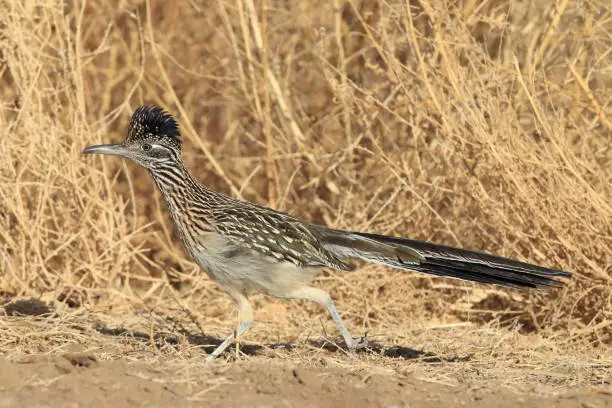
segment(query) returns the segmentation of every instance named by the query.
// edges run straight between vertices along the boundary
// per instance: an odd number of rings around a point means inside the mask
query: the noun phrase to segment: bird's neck
[[[217,193],[201,184],[194,179],[182,163],[175,163],[171,166],[159,166],[148,169],[161,193],[172,220],[187,250],[193,256],[190,250],[194,245],[193,236],[202,234],[212,231],[211,224],[207,220],[211,214],[214,200],[209,198]]]
[[[166,165],[160,165],[148,169],[155,183],[164,196],[182,191],[187,190],[194,181],[188,170],[186,168],[182,163],[170,163]]]
[[[201,203],[213,206],[224,200],[225,196],[211,189],[197,181],[190,173],[186,167],[180,162],[165,166],[158,166],[154,168],[150,168],[149,171],[168,206],[178,210],[183,208],[189,200],[186,198],[194,199]]]

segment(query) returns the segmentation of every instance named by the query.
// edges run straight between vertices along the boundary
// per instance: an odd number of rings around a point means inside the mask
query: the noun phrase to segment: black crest
[[[149,137],[169,138],[167,140],[180,145],[180,134],[177,122],[173,116],[158,106],[152,105],[145,105],[137,108],[131,118],[128,131],[128,141],[140,140]]]

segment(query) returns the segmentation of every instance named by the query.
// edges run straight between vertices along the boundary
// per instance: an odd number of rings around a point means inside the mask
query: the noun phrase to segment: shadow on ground
[[[99,325],[94,328],[100,333],[107,336],[127,337],[149,343],[153,341],[157,345],[179,345],[179,336],[184,336],[191,345],[198,346],[208,355],[224,340],[219,338],[201,333],[193,333],[181,327],[177,327],[178,334],[166,333],[157,333],[152,336],[148,333],[121,328],[111,328]],[[359,354],[368,354],[398,359],[417,360],[428,363],[455,362],[471,361],[472,355],[458,356],[443,356],[433,353],[398,345],[388,347],[381,343],[369,340],[366,345],[355,352]],[[290,343],[271,343],[262,345],[248,344],[240,344],[241,353],[248,356],[262,355],[267,350],[292,350],[296,346]],[[312,340],[305,343],[310,346],[317,349],[322,349],[334,353],[349,353],[343,341],[336,342],[331,340]]]

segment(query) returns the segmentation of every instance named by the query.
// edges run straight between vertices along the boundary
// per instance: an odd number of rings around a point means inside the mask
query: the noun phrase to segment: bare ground
[[[0,385],[3,391],[0,400],[0,407],[40,406],[51,407],[131,407],[154,406],[158,407],[195,406],[229,407],[415,407],[447,406],[452,407],[470,406],[477,407],[585,407],[600,408],[612,406],[612,396],[609,391],[583,387],[552,393],[544,387],[523,391],[507,387],[494,382],[467,381],[454,385],[436,381],[426,381],[411,373],[401,374],[390,370],[382,371],[374,369],[349,370],[317,364],[299,365],[286,361],[271,361],[265,358],[251,358],[231,364],[225,362],[205,363],[201,360],[147,362],[115,360],[95,361],[95,353],[26,357],[13,362],[4,359],[0,360]]]
[[[137,407],[141,406],[350,407],[354,406],[385,407],[473,406],[528,407],[612,407],[611,358],[605,349],[600,356],[573,349],[537,335],[521,335],[514,330],[458,324],[395,328],[402,336],[388,337],[370,334],[369,346],[353,355],[324,335],[325,323],[311,322],[300,329],[284,328],[292,334],[270,344],[270,338],[285,325],[261,323],[250,337],[215,362],[205,361],[205,357],[219,341],[224,329],[220,327],[210,328],[217,336],[202,333],[175,311],[172,318],[148,313],[135,317],[80,310],[52,314],[47,317],[11,316],[2,319],[0,373],[0,407],[41,406],[61,407],[92,406]]]

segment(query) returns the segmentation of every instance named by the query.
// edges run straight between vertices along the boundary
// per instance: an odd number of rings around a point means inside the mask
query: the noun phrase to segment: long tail
[[[385,265],[422,272],[434,275],[510,287],[529,287],[534,288],[554,286],[560,286],[564,283],[553,278],[558,277],[570,279],[572,275],[568,272],[546,268],[485,253],[462,249],[415,240],[372,234],[326,229],[322,234],[325,247],[340,256],[356,258]]]

